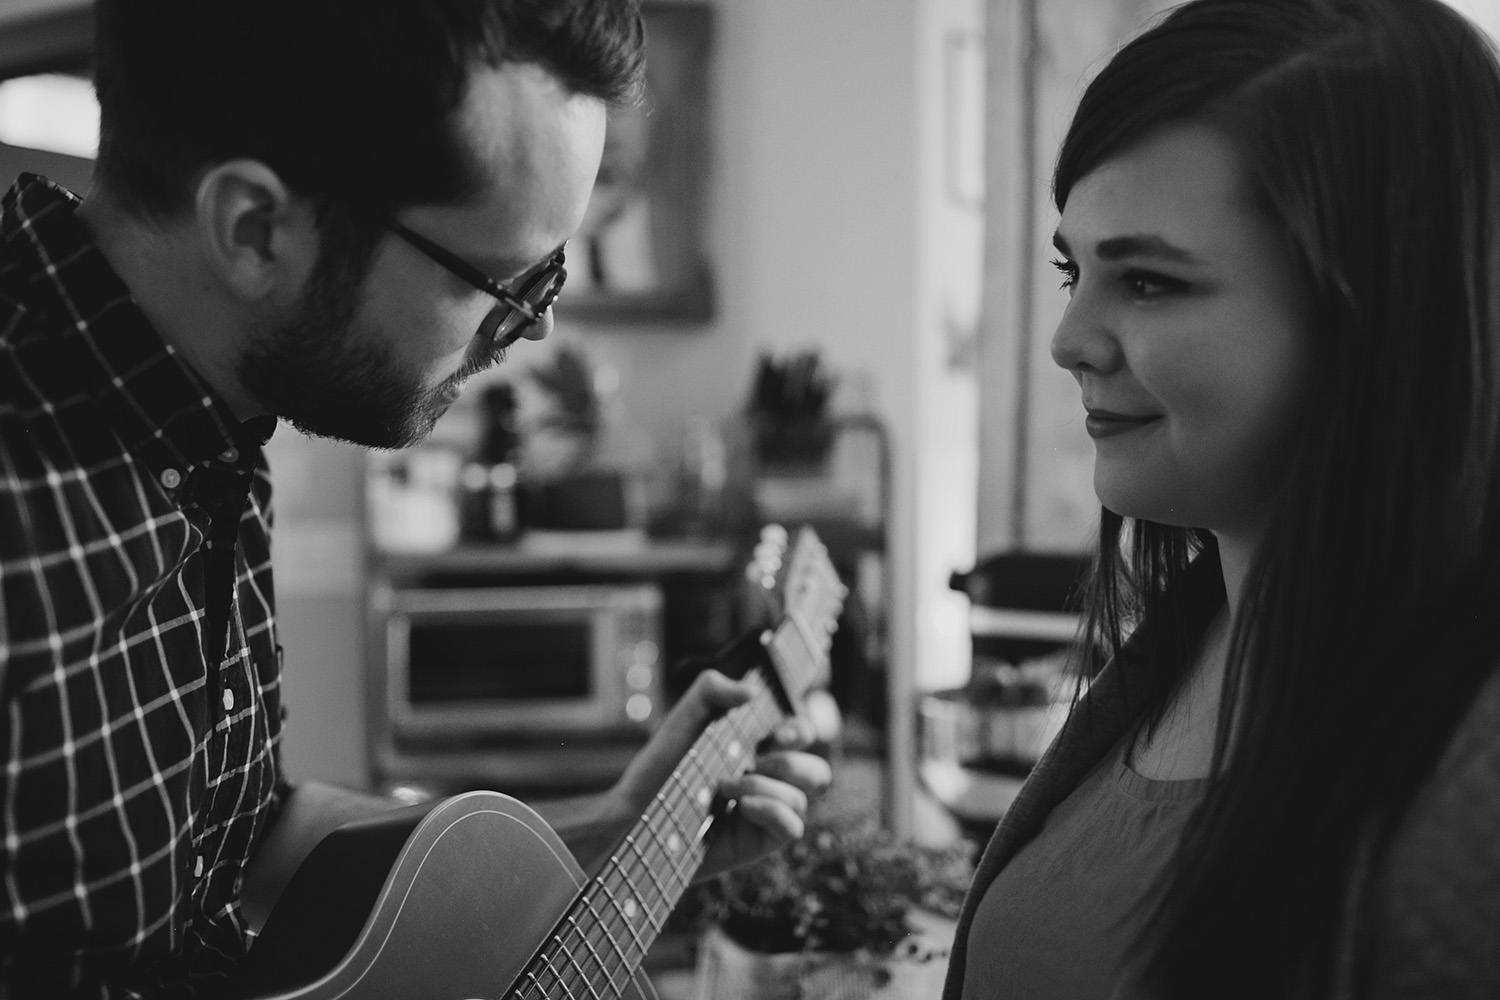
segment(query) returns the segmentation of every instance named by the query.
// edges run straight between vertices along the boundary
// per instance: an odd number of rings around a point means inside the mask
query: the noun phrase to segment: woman
[[[1071,301],[1053,340],[1053,357],[1077,378],[1096,450],[1095,485],[1104,509],[1096,570],[1085,599],[1089,688],[987,848],[960,923],[946,995],[965,998],[1500,996],[1500,313],[1500,62],[1482,33],[1437,0],[1201,0],[1178,8],[1122,49],[1087,89],[1061,151],[1055,177],[1058,263]]]

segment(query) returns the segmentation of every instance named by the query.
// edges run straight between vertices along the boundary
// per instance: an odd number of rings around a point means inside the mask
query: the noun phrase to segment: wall
[[[986,38],[984,0],[928,0],[919,11],[918,40],[918,324],[913,342],[915,385],[912,476],[914,675],[917,692],[960,686],[969,678],[970,656],[967,598],[946,588],[949,574],[972,566],[976,553],[979,404],[976,350],[981,311],[983,244],[987,195],[984,158]]]
[[[1500,41],[1500,0],[1445,0],[1452,6],[1474,20],[1494,38]]]

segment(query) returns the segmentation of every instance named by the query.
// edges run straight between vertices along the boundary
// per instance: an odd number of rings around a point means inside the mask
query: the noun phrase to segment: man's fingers
[[[749,684],[733,680],[716,670],[709,669],[702,672],[697,676],[675,708],[672,716],[681,717],[686,716],[688,723],[695,728],[700,728],[716,715],[723,711],[748,701],[753,695]]]
[[[765,800],[783,804],[800,814],[805,814],[809,801],[808,793],[796,785],[760,773],[750,772],[732,781],[725,782],[720,789],[720,795],[738,800],[738,808],[743,809],[748,801]]]
[[[757,774],[746,774],[736,781],[725,784],[721,790],[726,795],[736,799],[735,817],[737,822],[748,822],[760,828],[776,840],[784,841],[801,837],[805,828],[805,818],[808,806],[808,797],[801,789],[789,784]]]
[[[755,773],[786,783],[799,789],[807,796],[814,797],[826,790],[832,783],[832,769],[827,760],[812,754],[796,752],[767,753],[758,758]]]
[[[778,748],[795,750],[809,746],[815,739],[817,735],[814,725],[809,719],[801,716],[794,716],[785,720],[777,726],[770,739],[771,745]]]

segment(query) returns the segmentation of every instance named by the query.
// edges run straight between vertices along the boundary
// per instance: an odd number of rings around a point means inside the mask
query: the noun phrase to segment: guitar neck
[[[711,722],[667,782],[600,871],[582,891],[528,966],[512,995],[519,998],[620,996],[696,872],[706,851],[705,835],[714,811],[714,791],[722,782],[741,776],[753,762],[757,745],[787,716],[760,667],[745,676],[754,693],[751,699]]]

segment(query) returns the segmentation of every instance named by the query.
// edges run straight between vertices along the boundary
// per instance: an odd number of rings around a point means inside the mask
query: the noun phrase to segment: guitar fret
[[[625,926],[634,940],[636,948],[643,957],[649,947],[641,938],[635,927],[632,916],[616,898],[606,882],[601,882],[600,888],[608,898],[612,908],[621,915]]]
[[[733,733],[727,733],[729,726],[728,721],[716,722],[709,731],[710,741],[718,752],[718,756],[730,774],[737,776],[747,766],[748,758],[740,741]]]
[[[593,923],[603,931],[603,936],[619,958],[621,966],[628,970],[632,965],[632,959],[621,945],[610,926],[611,922],[594,906],[591,898],[586,893],[579,902],[592,918]],[[624,926],[631,931],[638,947],[641,941],[627,920]],[[641,955],[636,956],[637,960],[644,957],[645,948],[641,948]],[[619,914],[623,918],[623,913]]]
[[[737,740],[747,744],[743,752],[748,756],[757,740],[748,727],[742,724],[742,717],[730,717],[730,726]]]
[[[692,802],[695,808],[695,813],[707,814],[712,804],[714,791],[719,781],[706,766],[700,754],[692,753],[685,764],[693,772],[692,791]],[[701,822],[701,815],[697,820]]]
[[[653,818],[660,819],[664,825],[668,821],[668,817],[663,815],[661,809],[655,808],[648,813],[647,822],[653,841],[661,851],[674,876],[685,887],[691,879],[684,875],[677,861],[679,851],[684,843],[680,830],[669,830],[666,839],[662,839],[660,832],[653,828],[651,822]],[[664,793],[658,793],[656,800],[658,805],[669,808]]]
[[[663,789],[657,796],[657,801],[661,806],[660,810],[655,811],[655,815],[667,829],[666,840],[666,854],[667,864],[672,865],[672,872],[685,889],[693,878],[693,874],[683,869],[682,860],[692,845],[687,840],[687,823],[683,823],[676,812],[676,802],[682,802],[678,790],[673,790],[672,795],[667,795],[667,790]]]
[[[575,916],[570,914],[567,919],[575,934],[579,937],[590,956],[608,982],[612,991],[618,996],[623,992],[623,988],[617,985],[612,974],[588,935],[584,933]],[[580,972],[582,968],[580,963]]]
[[[595,1000],[602,1000],[602,996],[594,987],[586,971],[565,941],[555,936],[553,940],[566,957],[570,966],[575,975],[587,989]],[[561,981],[570,998],[574,996],[573,992]]]
[[[551,974],[555,985],[561,988],[566,993],[569,1000],[576,1000],[575,996],[552,961],[551,957],[544,953],[538,958]],[[536,974],[528,974],[531,980],[541,992],[544,997],[549,995],[549,989],[542,985],[541,981]]]
[[[684,790],[683,794],[677,796],[672,809],[672,820],[678,833],[677,842],[678,846],[671,857],[684,889],[689,885],[701,859],[700,845],[698,836],[706,813],[698,810],[695,799]]]
[[[683,764],[694,772],[694,787],[693,794],[694,802],[701,808],[707,808],[712,802],[713,789],[718,783],[704,758],[706,754],[700,753],[696,745],[689,752]]]
[[[702,817],[695,817],[697,798],[696,792],[683,778],[681,768],[673,772],[671,779],[680,794],[676,795],[672,808],[672,818],[674,825],[681,835],[681,840],[691,847],[691,837],[696,833]],[[688,806],[686,817],[678,818],[678,805]]]
[[[688,784],[683,777],[680,767],[670,775],[669,780],[675,787],[676,791],[675,795],[678,800],[685,798],[691,802],[693,798],[693,793]],[[672,810],[674,825],[682,826],[676,819],[675,806]]]
[[[665,888],[657,877],[653,867],[635,842],[633,835],[627,835],[626,840],[643,864],[646,873],[655,887],[658,898],[664,900],[668,898],[668,894]]]
[[[656,923],[651,905],[646,901],[646,897],[641,893],[639,888],[624,867],[621,859],[617,855],[611,862],[613,868],[623,881],[630,894],[630,900],[642,908],[644,914],[651,925],[654,934],[659,934],[664,927]]]

